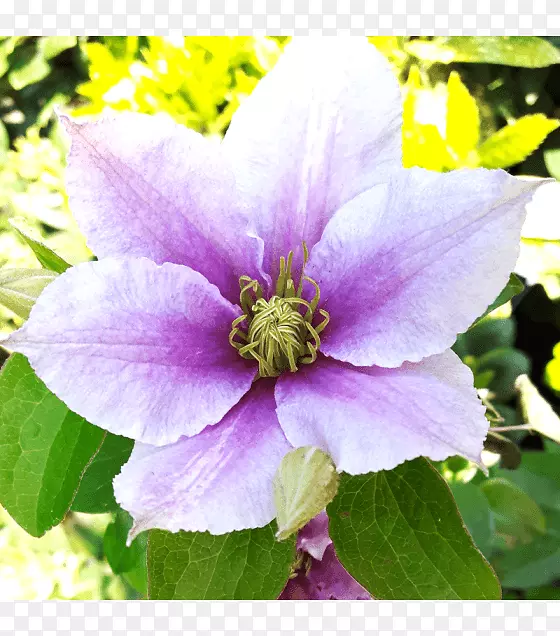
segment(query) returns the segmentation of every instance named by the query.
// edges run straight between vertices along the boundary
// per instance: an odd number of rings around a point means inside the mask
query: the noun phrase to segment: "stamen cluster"
[[[240,277],[240,303],[244,314],[233,321],[229,339],[230,344],[237,349],[242,357],[256,360],[259,365],[259,377],[277,377],[286,370],[293,372],[298,371],[298,364],[312,364],[316,359],[321,343],[319,335],[329,323],[329,313],[322,309],[318,309],[320,294],[319,286],[314,280],[304,274],[304,269],[308,259],[308,250],[303,243],[304,260],[299,283],[296,289],[292,276],[293,251],[289,253],[288,258],[280,257],[280,271],[276,284],[275,294],[267,301],[263,296],[263,290],[258,281],[247,276]],[[304,280],[309,282],[315,289],[312,300],[308,301],[302,297]],[[313,326],[313,321],[317,312],[324,318],[320,324]]]

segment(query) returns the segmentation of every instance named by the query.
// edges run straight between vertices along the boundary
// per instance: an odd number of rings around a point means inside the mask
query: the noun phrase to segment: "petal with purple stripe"
[[[239,309],[221,296],[218,289],[201,275],[187,267],[171,264],[157,265],[148,259],[128,258],[85,263],[70,269],[55,280],[39,298],[24,326],[9,336],[4,346],[26,355],[38,375],[53,392],[73,410],[94,424],[114,433],[155,445],[169,444],[184,435],[194,435],[208,425],[218,423],[249,389],[256,372],[254,365],[242,359],[227,341],[231,323],[240,313]]]
[[[416,364],[408,363],[397,369],[360,368],[323,357],[313,365],[303,368],[298,373],[281,376],[276,387],[276,395],[278,418],[289,442],[295,447],[309,445],[317,446],[331,455],[338,471],[359,474],[391,469],[405,461],[421,456],[440,461],[456,453],[478,463],[488,427],[484,409],[473,386],[473,374],[452,351],[448,351]]]
[[[213,534],[221,534],[233,531],[264,526],[274,519],[273,478],[282,458],[291,448],[280,427],[276,416],[272,382],[259,381],[250,391],[217,425],[209,427],[194,437],[181,439],[175,443],[164,447],[155,447],[137,443],[128,462],[114,481],[115,496],[120,505],[132,515],[134,522],[131,538],[146,529],[157,528],[172,531],[208,531]]]

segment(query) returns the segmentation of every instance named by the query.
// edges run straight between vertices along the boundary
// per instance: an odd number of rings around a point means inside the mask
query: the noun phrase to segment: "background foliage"
[[[13,308],[14,293],[22,294],[21,286],[1,276],[11,267],[38,268],[39,264],[22,232],[52,249],[71,265],[92,257],[71,217],[64,188],[65,145],[54,116],[56,106],[70,110],[76,116],[98,116],[105,108],[167,114],[177,121],[207,135],[223,135],[236,108],[278,59],[287,38],[43,37],[0,38],[0,300]],[[493,427],[486,444],[487,477],[462,458],[452,458],[435,466],[450,485],[462,517],[476,544],[496,570],[507,598],[560,598],[560,422],[557,415],[560,404],[560,184],[553,183],[542,190],[529,210],[517,271],[525,285],[523,291],[491,312],[457,340],[455,350],[473,370]],[[403,86],[404,104],[403,148],[405,165],[444,171],[465,167],[504,168],[519,176],[560,177],[560,40],[553,37],[480,38],[472,37],[421,38],[377,37],[370,39],[390,61]],[[39,538],[31,538],[3,511],[0,516],[0,598],[136,598],[146,595],[146,539],[140,535],[129,549],[122,544],[132,521],[111,498],[110,478],[101,484],[99,475],[115,474],[132,449],[128,440],[109,435],[88,441],[101,447],[94,461],[87,466],[72,508],[62,523]],[[0,303],[0,331],[10,331],[18,326],[22,318]],[[10,511],[22,526],[45,532],[39,517],[30,519],[25,511]],[[366,568],[357,553],[349,548],[340,558]],[[172,553],[173,545],[162,535],[156,549]],[[414,469],[430,481],[429,469],[416,464]],[[504,425],[525,425],[513,432],[499,432]],[[352,478],[343,484],[349,493],[356,487]],[[511,292],[523,289],[512,279]],[[64,431],[66,414],[56,424]],[[62,486],[56,502],[66,495]],[[41,385],[29,388],[41,394]],[[3,380],[10,384],[7,368]]]

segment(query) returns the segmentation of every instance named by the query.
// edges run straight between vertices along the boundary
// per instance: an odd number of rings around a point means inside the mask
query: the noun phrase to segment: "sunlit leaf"
[[[447,144],[459,160],[464,160],[478,145],[480,130],[480,120],[478,107],[475,98],[471,96],[467,88],[462,82],[459,74],[455,71],[450,74],[447,86],[448,91],[447,106],[446,137]]]
[[[419,39],[413,40],[407,43],[406,50],[420,59],[431,62],[439,62],[447,64],[454,62],[464,62],[497,64],[533,68],[544,67],[560,63],[560,51],[551,44],[542,38],[533,36],[498,36],[494,37],[488,36],[480,37],[458,36],[456,37],[437,37],[430,41]]]
[[[505,168],[515,165],[524,160],[538,148],[550,133],[558,127],[560,123],[557,119],[549,119],[544,115],[540,113],[525,116],[499,130],[484,141],[478,150],[480,165],[489,169]]]

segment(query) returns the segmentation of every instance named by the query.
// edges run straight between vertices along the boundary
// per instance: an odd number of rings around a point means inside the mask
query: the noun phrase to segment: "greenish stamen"
[[[320,300],[320,292],[318,283],[303,273],[308,259],[308,250],[303,242],[304,254],[302,272],[297,289],[292,278],[293,251],[289,253],[287,259],[280,257],[280,271],[276,284],[275,294],[267,301],[263,296],[263,289],[257,281],[247,276],[240,277],[240,304],[244,314],[233,321],[229,339],[230,344],[237,349],[242,357],[256,360],[259,365],[259,377],[276,377],[286,370],[297,371],[299,364],[312,364],[316,359],[321,343],[319,335],[326,327],[330,319],[327,311],[321,309],[317,311],[323,319],[319,324],[314,326],[313,322]],[[304,280],[314,286],[315,294],[310,302],[302,297]],[[240,327],[244,324],[248,325],[245,331]]]

